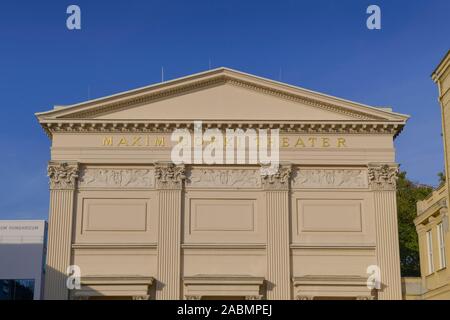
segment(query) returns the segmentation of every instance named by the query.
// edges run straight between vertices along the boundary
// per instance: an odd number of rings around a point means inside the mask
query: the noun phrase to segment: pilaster
[[[185,177],[185,167],[182,165],[176,165],[172,163],[158,163],[155,167],[156,186],[158,190],[159,206],[158,256],[158,278],[156,294],[156,298],[161,300],[180,299],[180,252],[181,230],[182,190]]]
[[[270,175],[262,175],[262,183],[266,193],[267,223],[268,228],[267,233],[267,279],[268,283],[267,290],[267,299],[272,300],[279,300],[290,299],[290,266],[289,235],[289,191],[291,171],[291,166],[281,166],[276,174]]]
[[[399,248],[398,229],[396,195],[396,183],[398,171],[398,166],[395,164],[371,164],[369,167],[369,185],[374,194],[376,239],[377,243],[376,251],[378,264],[381,274],[381,287],[378,293],[379,300],[402,300],[401,289],[400,261]]]
[[[45,283],[45,300],[64,300],[68,299],[68,289],[66,285],[67,275],[67,269],[71,262],[72,227],[74,198],[79,169],[77,163],[57,162],[50,162],[48,166],[48,172],[50,188],[50,198],[49,215],[48,238]]]

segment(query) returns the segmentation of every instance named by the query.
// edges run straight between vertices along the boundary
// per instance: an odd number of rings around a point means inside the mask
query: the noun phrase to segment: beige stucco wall
[[[300,299],[327,298],[401,299],[401,295],[395,193],[395,176],[396,172],[394,138],[406,121],[406,117],[290,87],[223,70],[204,77],[229,77],[234,81],[246,81],[246,87],[226,83],[171,96],[148,103],[133,104],[97,114],[104,106],[101,101],[66,108],[80,114],[66,114],[64,110],[37,115],[52,140],[50,169],[51,195],[47,299],[65,299],[69,297],[64,280],[67,264],[80,266],[82,290],[70,290],[70,297],[77,298],[94,295],[143,297],[153,299],[184,299],[227,295],[255,299]],[[259,164],[222,165],[191,164],[183,166],[169,166],[171,146],[170,129],[203,115],[222,131],[228,122],[245,128],[273,124],[281,130],[280,149],[281,169],[275,177],[261,177]],[[381,269],[381,289],[373,291],[366,286],[367,268],[373,264]],[[103,103],[132,99],[126,93],[126,97],[106,98]],[[299,95],[289,101],[280,95]],[[168,83],[168,88],[181,85]],[[88,109],[98,104],[98,109]]]

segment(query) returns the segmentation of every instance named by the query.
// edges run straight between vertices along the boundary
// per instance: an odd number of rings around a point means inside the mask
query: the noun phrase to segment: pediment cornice
[[[187,84],[178,86],[161,91],[151,92],[142,96],[132,97],[123,101],[106,103],[102,105],[73,112],[67,114],[63,113],[55,118],[64,119],[83,119],[94,118],[104,114],[125,110],[134,106],[171,97],[188,93],[197,90],[207,88],[212,86],[228,84],[233,86],[240,87],[260,93],[303,104],[335,113],[349,116],[355,119],[366,120],[382,120],[386,118],[375,115],[368,115],[367,113],[354,110],[350,110],[339,105],[325,102],[281,90],[239,79],[226,75],[222,75],[212,79],[202,80]]]
[[[355,119],[366,120],[380,120],[407,119],[407,116],[319,93],[286,84],[224,68],[214,70],[134,90],[107,97],[81,103],[36,114],[41,119],[85,119],[94,118],[100,115],[123,110],[141,104],[168,98],[213,86],[227,84],[288,100],[304,104],[313,107],[348,116]]]
[[[273,126],[287,132],[324,133],[385,133],[398,134],[408,118],[408,116],[326,95],[232,70],[224,68],[220,68],[206,72],[111,96],[36,114],[39,121],[49,135],[55,132],[159,132],[179,127],[189,127],[193,124],[176,120],[158,119],[128,120],[100,120],[99,117],[132,108],[141,105],[186,94],[192,92],[226,84],[308,106],[336,114],[337,119],[344,117],[350,120],[322,121],[285,121],[274,119],[269,123],[265,121],[217,119],[216,121],[206,121],[208,126],[220,128],[227,127],[256,127],[263,128]]]

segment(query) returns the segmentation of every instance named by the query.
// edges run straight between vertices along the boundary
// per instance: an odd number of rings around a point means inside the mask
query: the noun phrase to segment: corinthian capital
[[[50,162],[47,170],[49,179],[50,189],[75,189],[76,183],[78,177],[79,169],[77,163],[57,162]]]
[[[396,190],[396,183],[397,177],[399,170],[397,165],[393,164],[392,165],[386,164],[370,164],[368,172],[369,183],[370,187],[374,190]]]
[[[155,166],[155,171],[156,185],[158,189],[181,189],[183,182],[186,178],[185,169],[185,165],[176,165],[172,163],[157,163]]]
[[[264,187],[264,189],[269,190],[289,190],[290,180],[292,169],[290,165],[284,165],[279,167],[277,171],[271,174],[270,171],[264,170],[261,176],[262,183]]]

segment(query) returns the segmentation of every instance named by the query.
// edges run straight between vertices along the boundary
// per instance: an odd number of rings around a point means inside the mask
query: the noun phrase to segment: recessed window
[[[439,255],[440,267],[441,269],[446,267],[446,263],[445,246],[445,236],[444,232],[443,223],[442,222],[437,225],[439,250]]]
[[[428,262],[428,274],[430,274],[434,272],[433,252],[433,245],[432,236],[432,232],[431,230],[427,232],[426,233],[427,246]]]
[[[10,280],[12,279],[4,280],[0,279],[0,300],[33,300],[34,290],[34,280]]]

